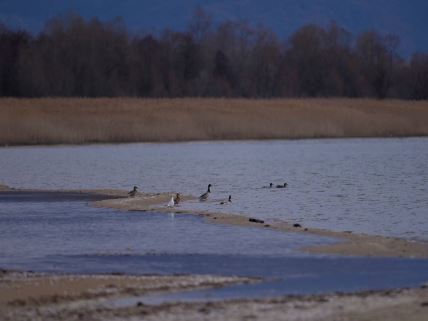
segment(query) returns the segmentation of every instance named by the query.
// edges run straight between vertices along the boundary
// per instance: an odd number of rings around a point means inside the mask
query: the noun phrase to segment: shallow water
[[[133,212],[126,212],[89,207],[86,202],[69,200],[60,202],[27,201],[18,198],[14,203],[9,196],[5,202],[0,192],[0,268],[31,270],[39,272],[85,274],[113,273],[170,275],[177,274],[204,274],[230,276],[258,276],[267,280],[259,284],[234,286],[214,290],[187,292],[178,294],[138,298],[115,301],[115,305],[132,305],[141,300],[148,303],[157,303],[180,300],[224,299],[250,297],[264,297],[288,294],[302,294],[418,286],[428,282],[428,260],[342,257],[327,255],[309,255],[298,251],[301,247],[320,244],[326,244],[337,241],[330,238],[275,231],[268,228],[253,228],[207,223],[203,218],[189,215],[179,215]]]
[[[206,223],[202,218],[189,215],[177,215],[133,212],[122,212],[113,210],[88,207],[85,202],[18,202],[4,201],[4,197],[0,193],[0,267],[5,268],[53,272],[88,273],[112,272],[139,273],[138,268],[133,267],[133,262],[146,255],[206,255],[297,256],[303,256],[297,249],[311,245],[332,243],[333,239],[294,233],[284,233],[268,229],[240,227]]]
[[[182,208],[241,213],[269,220],[282,220],[300,223],[307,226],[428,240],[428,138],[409,138],[405,139],[339,139],[283,141],[209,142],[169,144],[145,144],[38,147],[17,147],[0,149],[0,182],[16,187],[39,188],[130,188],[135,185],[148,192],[178,191],[187,194],[198,195],[205,191],[208,183],[214,184],[210,197],[214,202],[191,202]],[[279,184],[286,181],[290,186],[284,190],[260,188],[270,183]],[[219,205],[219,201],[226,198],[230,193],[234,202],[226,206]]]
[[[302,295],[337,292],[351,292],[369,290],[379,290],[409,287],[416,287],[426,283],[428,279],[428,260],[391,259],[379,258],[297,257],[271,257],[267,258],[253,257],[208,256],[172,256],[168,257],[158,257],[140,258],[141,261],[148,261],[144,268],[154,271],[159,266],[165,266],[171,271],[178,272],[191,271],[196,274],[206,273],[224,275],[237,275],[254,276],[260,276],[268,280],[254,284],[248,284],[212,289],[127,298],[112,301],[115,306],[131,306],[141,301],[147,304],[158,304],[166,302],[187,301],[199,301],[250,298],[271,297],[287,295]]]

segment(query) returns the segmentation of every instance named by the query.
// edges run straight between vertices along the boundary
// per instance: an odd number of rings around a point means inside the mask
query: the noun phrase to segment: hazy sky
[[[217,21],[241,19],[256,24],[262,24],[271,28],[284,38],[301,26],[309,23],[326,24],[334,20],[352,32],[357,33],[365,30],[374,29],[386,33],[393,33],[399,35],[401,39],[401,51],[406,55],[415,51],[428,51],[428,38],[426,34],[428,30],[428,0],[422,0],[261,0],[170,0],[166,1],[156,0],[4,0],[0,0],[0,21],[8,25],[22,27],[37,33],[42,29],[45,21],[57,15],[72,11],[86,17],[97,17],[108,20],[121,16],[132,31],[158,31],[166,27],[183,30],[196,8],[201,7],[214,16]]]

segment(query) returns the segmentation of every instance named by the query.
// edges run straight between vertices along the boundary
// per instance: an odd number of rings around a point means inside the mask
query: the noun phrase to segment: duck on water
[[[226,203],[231,203],[232,202],[231,198],[231,194],[230,196],[229,194],[228,201],[222,201],[221,200],[220,205],[228,204]]]

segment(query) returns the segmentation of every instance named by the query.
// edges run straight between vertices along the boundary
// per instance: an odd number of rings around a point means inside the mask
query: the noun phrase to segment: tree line
[[[307,25],[301,28],[285,40],[280,39],[271,29],[242,22],[232,21],[213,23],[212,17],[199,9],[195,14],[185,31],[166,30],[157,34],[132,34],[120,19],[104,23],[96,18],[88,20],[76,15],[60,16],[47,22],[43,31],[36,35],[24,30],[14,30],[0,23],[0,96],[31,97],[54,96],[101,97],[239,97],[260,98],[283,97],[363,97],[415,99],[428,99],[428,53],[417,53],[405,60],[398,54],[399,38],[393,35],[384,35],[372,30],[355,35],[333,22],[328,26]]]

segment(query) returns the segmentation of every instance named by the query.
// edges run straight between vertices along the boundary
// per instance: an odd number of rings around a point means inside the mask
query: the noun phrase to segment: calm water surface
[[[332,239],[307,235],[273,231],[267,228],[250,228],[206,223],[202,218],[193,216],[130,212],[122,212],[107,209],[91,208],[85,202],[75,201],[48,202],[6,198],[0,195],[0,268],[30,270],[42,272],[83,274],[96,273],[155,274],[159,275],[194,274],[256,276],[264,278],[264,282],[253,285],[243,285],[205,291],[187,292],[176,295],[146,298],[131,298],[114,304],[123,305],[135,305],[135,300],[156,303],[179,300],[214,299],[272,296],[288,294],[304,294],[337,291],[349,291],[419,286],[428,281],[428,260],[351,257],[340,257],[325,255],[310,255],[301,253],[298,249],[305,246],[332,243]]]
[[[241,213],[269,220],[280,220],[300,223],[308,226],[428,240],[428,138],[411,138],[407,139],[359,139],[223,142],[210,142],[167,144],[96,145],[69,147],[17,147],[0,149],[0,182],[16,187],[37,188],[129,188],[137,184],[142,191],[153,192],[177,191],[186,194],[198,195],[205,191],[208,183],[212,184],[211,202],[204,203],[192,202],[181,206],[185,208]],[[289,187],[283,190],[261,188],[270,183],[278,184],[288,181]],[[231,193],[233,202],[227,206],[219,205],[220,200],[225,199]]]
[[[89,207],[85,202],[20,202],[5,201],[0,194],[0,267],[62,272],[68,270],[69,272],[82,273],[92,271],[93,260],[105,258],[102,264],[109,272],[116,263],[115,257],[141,257],[147,255],[208,255],[291,256],[305,256],[297,250],[304,246],[333,243],[334,239],[294,233],[284,233],[266,228],[250,228],[206,223],[202,218],[189,215],[145,214]],[[125,265],[120,272],[134,273]],[[120,268],[124,258],[117,260]]]

